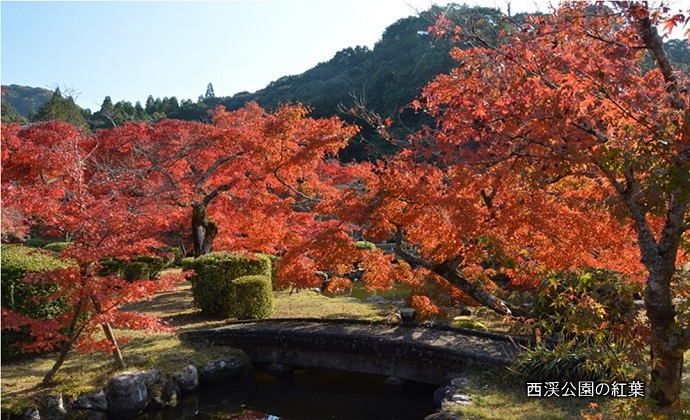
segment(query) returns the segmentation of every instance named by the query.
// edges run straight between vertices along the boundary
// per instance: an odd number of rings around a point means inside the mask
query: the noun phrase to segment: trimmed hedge
[[[102,260],[101,264],[102,268],[98,273],[103,276],[113,274],[127,281],[132,281],[145,279],[156,280],[160,275],[161,271],[169,266],[174,261],[174,257],[168,258],[156,256],[139,256],[130,262],[109,258]]]
[[[54,301],[44,302],[39,304],[29,301],[32,297],[51,293],[57,289],[58,285],[34,284],[22,282],[23,277],[29,273],[38,273],[66,267],[67,264],[52,256],[27,247],[12,245],[3,245],[1,249],[1,279],[2,307],[35,318],[46,318],[58,315],[65,309],[62,303]]]
[[[236,290],[256,290],[263,289],[253,285],[254,281],[249,281],[252,285],[244,285],[245,280],[241,281],[239,285],[234,283],[236,279],[248,276],[262,276],[266,278],[272,301],[272,288],[271,283],[272,267],[271,260],[265,255],[256,255],[222,252],[214,252],[195,259],[187,258],[183,260],[183,270],[194,270],[195,274],[190,278],[195,306],[202,310],[207,315],[224,318],[231,317],[237,317],[236,308],[245,305],[241,301],[247,298],[244,292]],[[262,309],[256,312],[260,315],[251,317],[263,317],[267,310]],[[242,316],[246,316],[244,311],[238,311]],[[258,300],[263,301],[264,297]]]
[[[275,308],[273,289],[270,277],[258,275],[240,277],[231,281],[231,303],[229,316],[238,319],[264,319],[269,317],[273,312]]]
[[[54,242],[58,239],[56,238],[46,238],[35,236],[31,236],[25,245],[28,247],[37,248],[41,248],[50,243]]]
[[[207,273],[214,273],[214,275],[222,275],[230,277],[232,279],[249,275],[262,275],[270,277],[272,266],[270,258],[266,255],[262,254],[255,254],[224,252],[214,252],[202,256],[198,258],[185,258],[183,261],[183,269],[192,269],[198,274],[202,276]]]
[[[277,269],[278,271],[278,266],[282,258],[279,256],[274,255],[270,254],[258,254],[266,257],[270,260],[271,264],[271,276],[270,276],[272,284],[275,284]]]
[[[173,260],[169,263],[168,267],[180,267],[182,266],[183,256],[182,249],[181,251],[180,247],[175,247],[171,246],[169,247],[165,247],[164,250],[165,251],[171,254],[171,259]]]
[[[65,311],[65,303],[59,300],[50,300],[38,303],[30,301],[32,297],[46,295],[55,291],[60,286],[53,284],[44,284],[26,283],[21,280],[25,275],[31,273],[38,273],[66,267],[67,264],[52,256],[32,248],[14,245],[2,245],[0,253],[1,265],[1,278],[2,308],[11,310],[20,314],[39,319],[45,319],[54,317]],[[20,331],[3,331],[1,335],[2,361],[9,361],[21,355],[12,344],[31,340],[27,328]]]
[[[124,280],[131,281],[149,279],[151,275],[151,269],[150,271],[149,266],[146,262],[134,261],[136,262],[124,263],[122,266],[121,276]]]

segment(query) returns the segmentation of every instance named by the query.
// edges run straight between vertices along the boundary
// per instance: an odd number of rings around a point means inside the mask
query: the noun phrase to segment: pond
[[[411,288],[409,286],[399,283],[394,283],[392,288],[387,290],[371,291],[367,290],[361,281],[354,281],[352,290],[338,293],[330,293],[324,292],[323,294],[328,297],[341,296],[345,296],[358,299],[363,301],[374,296],[377,296],[388,301],[398,301],[403,300],[409,296],[411,292]]]
[[[418,383],[408,383],[398,392],[393,392],[384,384],[385,376],[320,369],[298,370],[292,377],[279,379],[266,374],[266,366],[259,365],[249,377],[204,389],[201,393],[183,399],[177,407],[139,416],[138,419],[182,419],[186,418],[203,419],[264,420],[317,420],[321,419],[346,420],[420,420],[438,409],[432,398],[437,386]]]

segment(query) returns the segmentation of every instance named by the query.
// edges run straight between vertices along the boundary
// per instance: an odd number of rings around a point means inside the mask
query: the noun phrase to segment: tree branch
[[[204,197],[203,201],[202,201],[204,206],[208,206],[220,193],[225,192],[229,190],[234,186],[234,182],[230,182],[230,183],[223,184],[217,187],[212,191]]]
[[[407,249],[402,238],[402,231],[399,227],[396,236],[396,242],[395,251],[398,256],[408,263],[417,265],[423,267],[445,279],[481,304],[491,309],[500,314],[515,318],[529,319],[532,318],[531,314],[519,308],[513,306],[489,292],[481,286],[473,283],[466,279],[459,273],[458,268],[464,258],[460,255],[438,264],[432,262]]]
[[[274,174],[275,178],[284,186],[296,194],[304,199],[309,202],[319,202],[322,200],[317,197],[312,197],[307,195],[290,185],[281,178],[278,173],[281,167],[275,168]]]
[[[243,155],[243,152],[236,153],[238,154],[217,159],[209,168],[208,167],[202,176],[194,182],[194,185],[201,185],[220,167],[226,163],[230,162],[238,158]]]

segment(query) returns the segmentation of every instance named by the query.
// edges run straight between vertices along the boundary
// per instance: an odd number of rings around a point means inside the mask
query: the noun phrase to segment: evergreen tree
[[[206,91],[205,98],[214,98],[215,96],[215,95],[212,83],[209,83]]]
[[[61,121],[69,123],[79,128],[86,128],[88,125],[83,111],[76,104],[71,96],[64,98],[58,86],[49,101],[42,107],[38,111],[32,119],[33,122],[44,121]]]
[[[155,106],[156,107],[155,101],[152,95],[149,95],[146,101],[145,110],[148,115],[151,115],[156,112]]]
[[[94,129],[101,128],[112,128],[119,125],[117,120],[119,120],[115,107],[110,96],[106,96],[101,106],[100,110],[93,114],[93,115],[89,122],[91,127]]]
[[[114,105],[110,96],[106,96],[101,106],[100,110],[93,115],[89,122],[92,128],[112,128],[117,126],[121,126],[127,121],[133,121],[137,120],[135,107],[129,101],[121,101],[115,104]]]
[[[149,117],[145,110],[140,101],[137,101],[134,106],[135,112],[135,116],[137,120],[145,121],[149,121]]]
[[[163,104],[163,112],[166,116],[166,117],[178,111],[180,107],[177,98],[174,96],[170,98],[165,98]]]

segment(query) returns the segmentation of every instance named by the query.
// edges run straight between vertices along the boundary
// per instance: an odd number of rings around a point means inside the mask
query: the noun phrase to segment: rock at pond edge
[[[123,372],[111,378],[106,387],[106,398],[108,405],[108,411],[109,417],[117,419],[129,417],[136,415],[145,409],[149,401],[145,380],[146,376],[146,372]]]

